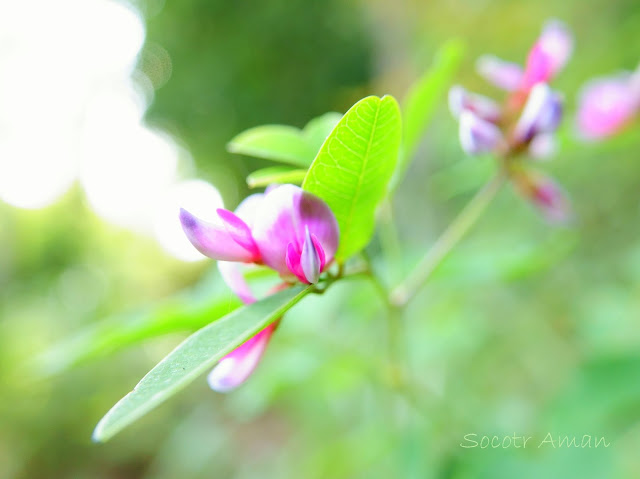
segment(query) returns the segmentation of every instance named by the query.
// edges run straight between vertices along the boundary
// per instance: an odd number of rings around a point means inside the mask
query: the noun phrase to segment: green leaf
[[[238,135],[229,142],[228,147],[229,152],[300,166],[307,168],[312,162],[322,144],[342,115],[334,112],[329,112],[310,121],[303,130],[294,127],[282,125],[266,125],[252,128]]]
[[[335,112],[329,112],[311,120],[304,128],[303,133],[314,150],[314,158],[326,139],[343,116],[342,114]]]
[[[281,125],[266,125],[249,129],[232,139],[228,146],[228,151],[269,160],[289,163],[297,166],[308,167],[316,153],[298,128]]]
[[[396,165],[401,138],[401,114],[396,100],[390,96],[379,98],[372,95],[356,103],[343,117],[326,140],[310,168],[303,183],[303,188],[325,200],[336,216],[340,229],[340,246],[335,258],[342,261],[361,250],[369,241],[374,229],[376,207],[385,195],[387,186]]]
[[[307,294],[311,291],[311,286],[298,285],[277,293],[235,311],[199,330],[184,341],[148,373],[133,390],[118,402],[99,422],[93,434],[94,441],[101,442],[105,441],[175,394],[213,366],[217,361],[264,328],[275,321]]]
[[[284,166],[275,166],[254,171],[247,176],[247,185],[251,188],[263,187],[273,183],[282,184],[287,183],[300,185],[304,179],[307,171],[306,169],[300,169]]]
[[[400,159],[396,173],[392,182],[393,189],[404,175],[420,139],[433,116],[439,103],[445,98],[454,76],[457,72],[464,54],[464,44],[459,40],[451,40],[440,47],[431,66],[413,86],[409,91],[403,103],[403,115],[404,131],[403,154]]]

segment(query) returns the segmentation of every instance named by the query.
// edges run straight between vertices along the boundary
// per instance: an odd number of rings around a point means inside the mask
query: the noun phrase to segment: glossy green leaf
[[[403,153],[399,161],[397,171],[392,182],[392,187],[395,187],[402,177],[428,124],[432,119],[437,107],[445,98],[454,76],[457,72],[463,57],[464,45],[460,40],[451,40],[444,44],[437,52],[432,65],[412,87],[409,91],[403,103],[403,118],[404,130]]]
[[[306,169],[300,169],[284,166],[275,166],[254,171],[247,176],[247,183],[250,188],[264,187],[274,183],[279,184],[284,184],[286,183],[300,185],[304,179],[307,171]]]
[[[310,291],[312,287],[299,285],[292,287],[237,310],[199,330],[184,341],[148,373],[133,390],[118,402],[102,419],[97,425],[93,435],[94,440],[100,442],[105,441],[178,392],[210,368],[220,359],[248,339],[280,317]]]
[[[282,125],[265,125],[249,129],[238,135],[229,142],[228,147],[229,152],[300,166],[307,168],[312,162],[327,136],[342,116],[338,113],[329,112],[310,121],[303,130],[294,127]]]
[[[233,138],[228,145],[228,151],[269,160],[289,163],[297,166],[308,167],[316,152],[302,134],[301,130],[293,127],[281,125],[265,125],[250,129]]]
[[[340,245],[336,256],[338,260],[342,261],[361,250],[369,241],[373,233],[375,220],[375,209],[386,193],[388,183],[396,165],[401,138],[401,114],[396,100],[389,95],[382,98],[371,96],[356,103],[343,117],[326,140],[310,168],[303,183],[303,188],[325,200],[329,204],[337,219],[340,229]]]

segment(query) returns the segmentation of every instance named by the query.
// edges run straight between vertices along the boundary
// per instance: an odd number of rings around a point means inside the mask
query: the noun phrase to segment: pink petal
[[[548,21],[544,27],[541,35],[529,53],[523,79],[521,89],[528,90],[540,82],[547,82],[561,70],[568,60],[573,50],[573,39],[565,24],[557,20]]]
[[[470,111],[465,111],[460,115],[459,133],[459,137],[462,148],[467,154],[476,155],[491,152],[501,148],[503,141],[503,136],[499,128],[495,125],[482,119]]]
[[[256,301],[256,299],[247,282],[242,272],[241,268],[246,267],[236,262],[218,261],[218,269],[223,279],[227,285],[241,300],[244,304],[250,304]]]
[[[259,259],[260,255],[258,248],[252,236],[250,228],[243,220],[233,213],[224,209],[220,208],[216,210],[224,225],[231,237],[241,246],[252,253],[256,261]]]
[[[552,179],[536,172],[526,171],[515,177],[515,184],[519,192],[541,211],[543,215],[549,222],[556,223],[564,223],[571,219],[571,210],[570,203],[564,190]]]
[[[320,271],[324,271],[324,269],[327,263],[326,262],[326,255],[322,246],[320,242],[314,234],[311,234],[311,239],[316,252],[318,255],[320,263]]]
[[[220,392],[228,392],[242,384],[253,372],[262,356],[269,341],[276,327],[276,323],[273,323],[248,340],[230,353],[223,357],[210,373],[207,378],[210,387],[214,390]]]
[[[514,63],[504,61],[492,55],[483,55],[476,61],[476,68],[479,74],[491,83],[497,87],[507,91],[514,91],[518,89],[522,83],[524,73],[521,67]]]
[[[255,253],[245,248],[236,242],[227,229],[221,225],[216,225],[199,219],[182,208],[180,211],[180,220],[184,231],[191,243],[203,254],[217,260],[230,261],[250,262],[255,260]]]
[[[339,236],[339,231],[336,219],[329,207],[320,199],[296,186],[290,185],[283,185],[270,191],[265,196],[264,201],[260,204],[252,232],[261,254],[264,263],[284,275],[290,275],[286,257],[291,242],[297,254],[301,254],[305,236],[305,227],[314,236],[322,247],[326,256],[326,262],[330,264],[337,249]]]
[[[639,106],[632,87],[631,76],[627,74],[596,80],[585,86],[580,96],[580,105],[577,117],[577,126],[582,136],[589,139],[601,139],[615,134],[624,128],[636,114]]]
[[[288,270],[296,276],[301,282],[307,283],[307,281],[303,270],[301,266],[301,254],[296,248],[295,243],[288,243],[287,250],[285,259]]]
[[[500,106],[492,100],[484,96],[471,93],[459,85],[455,85],[449,91],[449,107],[451,112],[455,118],[459,118],[463,111],[471,111],[479,117],[486,121],[495,122],[499,121],[502,114]]]

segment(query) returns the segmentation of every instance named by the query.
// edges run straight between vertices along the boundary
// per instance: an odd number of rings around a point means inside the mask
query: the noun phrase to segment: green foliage
[[[293,127],[281,125],[265,125],[249,129],[231,140],[228,145],[228,150],[233,153],[237,153],[264,159],[292,164],[305,167],[309,165],[315,153],[299,129]]]
[[[397,186],[409,164],[417,146],[427,126],[433,117],[437,107],[444,98],[459,68],[464,52],[464,44],[459,40],[450,40],[443,44],[437,52],[432,65],[412,86],[403,102],[403,127],[404,131],[403,146],[403,152],[398,163],[397,171],[392,182],[392,187]]]
[[[378,204],[385,195],[388,182],[395,168],[401,139],[401,114],[396,100],[389,95],[382,98],[371,96],[356,103],[339,122],[325,142],[310,168],[303,184],[304,189],[315,194],[327,202],[336,216],[340,229],[340,246],[335,258],[342,261],[361,250],[369,241],[374,229],[375,211]]]
[[[254,171],[247,176],[247,183],[250,188],[264,187],[274,183],[279,184],[283,184],[287,183],[300,185],[306,176],[307,170],[305,169],[299,169],[283,166],[275,166]]]
[[[303,132],[307,140],[314,150],[314,158],[324,142],[329,135],[343,116],[341,113],[333,112],[329,112],[310,120],[304,128]]]
[[[144,312],[124,315],[102,321],[91,325],[68,340],[55,346],[37,358],[35,368],[44,375],[61,373],[70,368],[90,360],[110,355],[125,348],[149,339],[175,333],[196,331],[239,307],[241,303],[235,296],[226,291],[225,293],[212,295],[204,301],[196,301],[191,295],[164,302]]]
[[[302,130],[294,127],[282,125],[267,125],[255,127],[240,133],[229,142],[227,149],[231,152],[278,162],[286,163],[307,168],[312,162],[323,142],[339,120],[342,115],[331,112],[311,120]]]
[[[188,338],[166,357],[141,380],[135,388],[115,405],[103,418],[96,427],[93,437],[98,442],[106,441],[118,432],[178,392],[216,363],[220,359],[254,335],[279,318],[309,292],[311,288],[306,286],[296,286],[267,297],[262,300],[235,311],[201,329]]]

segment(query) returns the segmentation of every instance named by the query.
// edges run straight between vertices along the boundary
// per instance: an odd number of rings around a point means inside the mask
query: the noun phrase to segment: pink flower
[[[571,55],[573,48],[573,40],[565,25],[561,22],[557,20],[551,20],[545,25],[539,38],[530,51],[527,60],[520,88],[523,90],[528,91],[539,83],[548,83],[565,65]]]
[[[270,340],[273,333],[279,324],[279,320],[265,328],[221,359],[208,375],[207,380],[212,390],[219,392],[229,392],[243,383],[256,368]],[[222,277],[229,286],[241,299],[244,303],[249,304],[255,302],[255,298],[248,285],[241,271],[241,264],[219,261],[218,267]],[[271,293],[286,287],[286,283],[273,289]]]
[[[547,23],[529,53],[525,68],[489,55],[481,56],[476,64],[478,72],[493,84],[509,93],[502,104],[483,96],[468,92],[460,86],[453,86],[449,93],[449,106],[452,113],[459,121],[459,137],[462,148],[466,153],[474,155],[491,153],[502,158],[500,166],[516,185],[518,191],[541,210],[548,220],[560,221],[569,217],[569,204],[559,187],[551,180],[530,172],[519,163],[523,152],[537,160],[555,153],[555,141],[553,135],[559,126],[563,115],[563,97],[549,87],[549,82],[567,62],[573,47],[572,38],[563,23],[554,20]]]
[[[563,109],[562,106],[562,100],[559,94],[555,92],[545,83],[538,83],[531,91],[521,114],[513,129],[513,139],[517,144],[529,143],[540,134],[546,134],[554,132],[559,125],[562,118]]]
[[[529,52],[524,70],[514,63],[504,61],[494,56],[482,56],[477,63],[478,73],[491,83],[500,88],[508,91],[515,92],[525,95],[538,83],[548,83],[564,66],[571,55],[573,48],[573,38],[564,24],[557,20],[551,20],[546,23],[538,39]]]
[[[247,198],[234,213],[224,209],[217,209],[219,223],[215,224],[200,220],[183,209],[180,214],[181,223],[188,238],[199,251],[216,260],[264,264],[275,270],[287,281],[298,279],[306,284],[317,283],[320,274],[332,261],[338,245],[339,233],[337,222],[329,207],[321,199],[293,185],[282,185],[269,190],[264,194],[253,195]]]
[[[539,210],[548,221],[554,223],[564,223],[571,219],[571,210],[569,201],[565,192],[554,180],[540,173],[530,170],[523,170],[513,175],[513,182],[517,191],[539,209]]]
[[[640,71],[633,74],[626,73],[594,80],[588,83],[582,90],[579,101],[579,108],[577,116],[577,125],[579,132],[584,138],[594,140],[608,137],[621,131],[637,116],[640,110]]]
[[[460,116],[459,139],[462,147],[465,152],[472,155],[487,153],[500,150],[504,140],[502,133],[496,125],[490,122],[485,120],[475,113],[469,110],[464,110]]]
[[[247,304],[256,300],[242,273],[241,263],[265,264],[276,271],[287,283],[299,280],[306,284],[318,283],[321,274],[332,262],[338,246],[339,234],[338,224],[331,210],[321,199],[293,185],[283,185],[269,189],[263,194],[250,195],[240,204],[234,213],[223,209],[217,209],[219,222],[211,223],[200,220],[183,209],[179,214],[183,229],[194,246],[204,254],[219,261],[218,267],[223,278],[232,290]],[[276,327],[277,322],[267,327],[220,360],[207,378],[211,388],[217,391],[226,392],[242,384],[256,367]],[[286,282],[275,288],[286,287]]]

